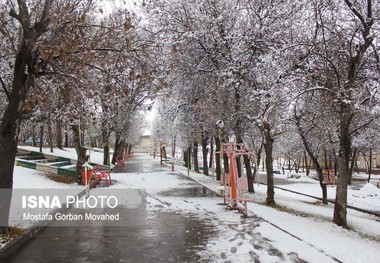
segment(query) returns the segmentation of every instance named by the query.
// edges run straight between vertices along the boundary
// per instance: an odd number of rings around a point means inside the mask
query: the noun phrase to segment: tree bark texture
[[[221,150],[220,145],[220,140],[217,135],[215,138],[216,150],[217,153],[215,155],[216,177],[217,181],[220,181],[221,179],[221,173],[220,150]]]
[[[210,154],[209,163],[208,167],[211,168],[212,168],[213,164],[214,154],[214,148],[213,143],[211,138],[210,149]]]
[[[371,179],[372,162],[372,148],[370,148],[369,161],[368,177],[368,178],[367,182],[369,183]]]
[[[116,134],[115,143],[114,151],[113,154],[112,158],[111,163],[115,165],[116,161],[116,158],[120,159],[120,158],[122,154],[118,153],[121,152],[122,152],[123,148],[122,149],[122,145],[119,134]]]
[[[358,150],[356,146],[353,150],[351,159],[350,166],[349,180],[348,182],[350,186],[352,182],[352,177],[354,169],[356,164],[356,160],[358,155]]]
[[[32,83],[28,83],[29,77],[25,74],[26,68],[32,54],[31,47],[24,43],[21,47],[17,55],[14,71],[14,77],[12,85],[12,92],[7,106],[3,114],[0,130],[0,173],[1,177],[0,184],[0,188],[12,188],[13,184],[13,175],[14,165],[17,149],[17,140],[19,132],[21,120],[21,111],[23,108],[26,97]]]
[[[47,118],[48,124],[47,122],[48,134],[48,140],[49,144],[50,152],[53,153],[53,137],[52,126],[51,117],[51,113],[48,114],[48,120]]]
[[[274,195],[274,187],[273,166],[273,139],[271,135],[271,128],[269,123],[267,122],[263,122],[264,141],[265,157],[266,155],[265,162],[267,174],[267,194],[266,203],[270,205],[275,204]]]
[[[39,150],[41,154],[42,152],[42,151],[44,140],[44,124],[41,120],[40,127],[39,143]]]
[[[254,183],[252,171],[250,164],[250,160],[248,155],[244,155],[243,158],[246,171],[247,178],[248,184],[248,192],[253,193],[254,193],[254,187],[253,183]]]
[[[208,176],[209,175],[208,168],[207,157],[208,153],[207,144],[207,137],[202,139],[202,150],[203,166],[203,174]]]
[[[103,158],[103,164],[106,165],[110,165],[110,158],[109,139],[109,130],[106,125],[103,125],[102,128],[102,135],[103,149],[104,153]]]
[[[346,228],[348,228],[346,214],[347,216],[347,190],[349,178],[349,167],[351,147],[351,140],[349,130],[350,125],[353,115],[352,110],[352,106],[341,102],[340,111],[339,138],[339,152],[338,163],[339,171],[338,175],[336,195],[334,209],[334,215],[333,222],[339,226]]]
[[[72,123],[71,128],[73,132],[73,145],[75,148],[77,155],[76,174],[78,184],[79,183],[81,183],[83,166],[85,162],[86,152],[86,148],[82,147],[80,140],[80,134],[79,125],[73,124]]]
[[[304,165],[306,170],[306,174],[308,177],[310,173],[309,168],[307,156],[306,150],[304,153]]]
[[[58,111],[58,115],[56,121],[56,138],[57,146],[59,149],[63,149],[63,141],[62,136],[63,138],[62,125],[61,108],[60,100],[59,98]]]
[[[65,147],[69,147],[69,137],[68,139],[69,135],[68,137],[68,133],[69,132],[65,131],[64,136],[65,139],[64,144]]]
[[[256,159],[257,157],[257,167],[255,167],[253,174],[256,174],[256,172],[258,173],[261,160],[261,156],[264,145],[262,140],[259,150],[258,148]]]
[[[190,170],[191,168],[191,146],[189,146],[188,149],[187,148],[184,154],[185,158],[185,167],[189,168]]]
[[[198,155],[198,143],[196,142],[194,142],[193,147],[193,157],[194,171],[198,172],[199,174],[199,170]]]

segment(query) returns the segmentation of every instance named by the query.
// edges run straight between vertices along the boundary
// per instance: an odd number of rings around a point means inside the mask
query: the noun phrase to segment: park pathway
[[[213,235],[214,229],[210,224],[195,217],[182,215],[177,213],[157,211],[153,213],[147,211],[146,194],[144,190],[134,191],[133,200],[142,200],[137,207],[131,207],[121,213],[126,219],[122,226],[113,226],[93,225],[86,222],[78,222],[73,226],[49,226],[41,232],[14,256],[8,262],[89,262],[189,262],[202,261],[196,253],[204,247],[209,237]],[[151,157],[147,155],[136,155],[123,167],[116,168],[114,173],[134,173],[157,172],[157,175],[168,168],[161,168],[158,162],[152,162]],[[209,190],[197,184],[193,184],[193,189],[186,188],[186,193],[190,196],[203,195],[201,196],[214,195]],[[178,196],[184,196],[180,187],[176,190],[179,192]],[[175,191],[169,190],[170,194],[176,196]],[[66,213],[71,213],[69,209]]]

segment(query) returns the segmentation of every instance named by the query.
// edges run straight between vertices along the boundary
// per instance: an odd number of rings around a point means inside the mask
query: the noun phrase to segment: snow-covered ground
[[[75,160],[77,159],[76,153],[74,148],[67,148],[61,149],[55,148],[53,149],[53,153],[50,152],[50,148],[42,148],[43,153],[46,154],[68,158]],[[103,163],[103,153],[98,151],[90,151],[90,162],[101,164]],[[19,149],[30,151],[39,151],[39,148],[30,146],[18,146]]]
[[[296,252],[298,257],[310,262],[333,262],[332,258],[335,257],[344,262],[379,262],[377,257],[380,247],[380,221],[378,217],[348,209],[348,221],[353,230],[349,231],[341,228],[332,223],[333,211],[333,204],[323,205],[315,199],[276,189],[275,194],[276,203],[287,208],[292,212],[283,212],[263,205],[266,197],[266,185],[255,185],[255,194],[251,195],[253,202],[248,205],[249,212],[254,218],[250,223],[234,218],[239,222],[236,227],[240,229],[236,231],[237,236],[241,235],[240,230],[244,229],[245,234],[244,238],[237,238],[232,244],[245,244],[243,248],[241,247],[234,253],[230,251],[231,239],[236,238],[228,227],[220,230],[221,235],[213,241],[216,245],[210,246],[209,253],[229,254],[228,259],[233,262],[245,262],[237,260],[245,257],[248,248],[252,248],[252,244],[259,240],[271,240],[270,244],[266,244],[266,250],[275,245],[290,262],[298,262],[291,259],[296,256],[290,252]],[[348,204],[373,211],[380,212],[380,189],[370,184],[366,184],[358,190],[352,187],[348,191]],[[311,195],[322,196],[318,181],[305,176],[298,179],[292,179],[294,184],[281,185],[280,187]],[[222,187],[210,177],[190,172],[190,176],[200,183],[215,191],[219,191]],[[246,234],[252,227],[252,223],[261,225],[254,230],[260,233],[259,239],[255,234],[250,240]],[[231,213],[218,213],[219,221],[223,222],[223,217],[227,215],[226,222],[230,220]],[[334,199],[336,187],[328,187],[328,197]],[[260,262],[274,262],[275,260],[260,256]],[[176,165],[176,169],[186,174],[186,168]],[[325,255],[326,259],[314,254],[317,251]],[[206,205],[206,209],[211,209],[212,205]],[[246,262],[252,262],[250,257]],[[218,224],[221,229],[223,224]],[[256,222],[255,216],[259,217]]]
[[[147,200],[149,205],[148,209],[153,213],[157,210],[178,212],[185,215],[195,215],[202,219],[210,221],[217,230],[217,234],[211,238],[200,255],[214,262],[252,262],[256,259],[262,262],[302,262],[296,260],[300,259],[310,262],[335,262],[334,258],[344,262],[377,262],[380,248],[380,222],[378,217],[351,210],[348,211],[348,221],[353,230],[349,231],[341,228],[332,223],[333,205],[322,205],[314,199],[280,190],[275,190],[276,203],[286,208],[287,212],[265,206],[266,185],[255,185],[256,193],[250,196],[254,202],[249,204],[249,218],[243,218],[235,211],[227,210],[225,206],[217,205],[224,200],[220,197],[201,197],[191,198],[160,195],[160,192],[178,188],[192,186],[173,174],[168,166],[167,172],[157,172],[133,174],[113,174],[112,178],[118,182],[110,188],[146,189],[148,195]],[[14,175],[14,188],[65,188],[82,190],[82,186],[61,184],[49,180],[38,172],[20,167],[16,167]],[[348,203],[355,206],[375,211],[380,212],[380,190],[369,183],[359,189],[349,188],[348,193]],[[318,182],[303,175],[300,179],[288,179],[295,180],[294,184],[281,185],[281,187],[316,196],[320,196],[320,188]],[[215,192],[219,192],[221,188],[220,184],[209,177],[197,173],[191,172],[190,177]],[[75,159],[75,151],[71,149],[55,150],[55,154]],[[91,156],[91,162],[102,163],[102,154],[94,152]],[[333,199],[335,195],[335,187],[328,187],[328,196]],[[176,172],[187,173],[186,168],[179,166],[175,166]],[[160,160],[151,158],[152,163]]]

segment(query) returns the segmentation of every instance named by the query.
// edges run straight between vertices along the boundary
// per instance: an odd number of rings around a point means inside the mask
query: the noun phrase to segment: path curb
[[[45,221],[40,221],[31,226],[30,228],[25,231],[20,235],[12,240],[2,248],[0,250],[0,262],[7,262],[7,258],[8,259],[17,253],[17,251],[25,246],[30,240],[34,238],[43,230],[48,226],[50,222],[47,220],[43,220]],[[53,216],[58,213],[61,213],[70,208],[68,207],[63,207],[54,210],[50,213],[49,214]],[[82,190],[76,197],[80,197],[86,194],[86,190]]]

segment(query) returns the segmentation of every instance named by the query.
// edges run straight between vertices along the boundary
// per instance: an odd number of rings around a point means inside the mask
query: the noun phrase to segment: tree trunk
[[[306,163],[305,156],[306,158],[305,154],[302,158],[302,171],[304,174],[305,171]]]
[[[337,177],[338,171],[338,161],[335,149],[333,149],[334,161],[334,176]]]
[[[372,162],[372,148],[370,148],[369,161],[369,167],[368,172],[369,170],[368,177],[368,183],[370,182],[371,178]]]
[[[356,163],[357,156],[358,154],[358,150],[356,146],[353,150],[352,157],[350,165],[349,181],[348,182],[350,186],[352,182],[352,177],[353,173]]]
[[[209,166],[207,167],[212,168],[213,164],[214,152],[214,147],[212,139],[213,137],[211,139],[210,147],[210,151]]]
[[[16,38],[20,39],[20,43],[17,47],[17,52],[14,63],[12,86],[6,94],[8,97],[7,103],[1,120],[0,133],[0,189],[11,189],[13,186],[13,175],[15,159],[17,151],[17,141],[20,129],[21,117],[21,113],[23,110],[26,97],[31,87],[34,85],[39,66],[38,52],[36,48],[36,43],[41,35],[47,29],[50,20],[48,18],[51,5],[51,1],[45,1],[44,12],[37,26],[32,26],[31,19],[26,3],[23,1],[17,1],[19,6],[14,8],[18,13],[10,12],[11,16],[20,23],[20,34]],[[9,214],[9,210],[11,199],[11,194],[7,194],[1,202],[1,211],[0,220],[4,219],[8,220]],[[0,232],[4,233],[8,231],[8,226],[0,228]]]
[[[229,158],[228,153],[223,153],[223,168],[225,173],[228,173],[229,171]],[[225,143],[225,139],[223,138],[222,142]]]
[[[17,139],[19,131],[20,119],[19,114],[17,110],[19,105],[24,103],[16,100],[20,97],[17,97],[11,101],[10,101],[4,112],[1,124],[0,141],[0,176],[1,174],[0,186],[2,193],[6,193],[0,200],[1,204],[0,223],[4,222],[4,225],[0,225],[0,233],[6,233],[8,230],[8,222],[10,205],[11,203],[12,191],[7,189],[12,189],[13,185],[13,177],[14,165],[17,149]]]
[[[261,156],[264,145],[263,141],[261,141],[261,144],[259,150],[258,148],[256,159],[257,157],[257,167],[255,167],[253,175],[254,173],[256,176],[256,172],[257,174],[259,170],[259,166],[261,161]],[[257,168],[257,173],[256,171]]]
[[[235,126],[236,143],[240,144],[243,143],[242,135],[241,122],[242,121],[237,120]],[[237,174],[239,178],[242,176],[242,172],[241,157],[239,156],[236,157],[236,162]],[[239,146],[236,148],[240,150],[241,147]],[[249,163],[249,160],[248,161]]]
[[[198,143],[196,142],[194,142],[193,151],[193,157],[194,171],[198,172],[199,173],[198,157]]]
[[[9,231],[9,215],[12,197],[12,189],[0,189],[0,196],[1,194],[0,203],[0,207],[1,211],[0,216],[0,234],[7,234]]]
[[[109,140],[109,133],[108,128],[103,126],[102,129],[102,138],[104,154],[103,157],[103,164],[106,165],[110,165],[110,157]]]
[[[339,150],[338,167],[339,171],[334,210],[334,215],[333,222],[339,226],[346,228],[348,227],[346,215],[347,213],[347,190],[350,170],[349,169],[349,165],[351,149],[351,142],[350,127],[354,112],[353,105],[351,101],[353,97],[352,91],[356,89],[357,84],[358,74],[361,69],[361,65],[364,59],[364,56],[368,49],[372,44],[374,40],[372,33],[374,22],[372,15],[372,1],[368,0],[366,8],[359,11],[356,9],[351,7],[351,1],[345,1],[348,7],[350,7],[353,15],[355,15],[361,23],[361,38],[358,42],[356,50],[347,61],[349,65],[347,73],[347,79],[344,86],[339,91],[339,98],[342,98],[339,107]]]
[[[242,171],[241,158],[239,155],[237,158],[236,156],[236,160],[237,176],[240,178],[242,175]]]
[[[80,137],[81,145],[85,145],[84,134],[85,136],[84,131],[83,129],[80,133]]]
[[[216,180],[219,181],[221,180],[221,157],[220,153],[221,154],[220,140],[217,135],[215,138],[216,148],[215,160],[216,166]]]
[[[115,145],[113,154],[111,163],[115,165],[116,161],[116,158],[120,159],[120,154],[118,153],[123,151],[119,150],[123,148],[119,146],[122,146],[121,139],[120,140],[120,135],[118,134],[116,134]]]
[[[44,140],[44,124],[41,120],[40,126],[39,147],[39,152],[42,153],[43,144]]]
[[[333,222],[339,226],[346,228],[348,227],[347,222],[346,213],[347,215],[347,191],[349,175],[349,163],[351,147],[351,142],[350,138],[349,129],[353,114],[352,107],[351,105],[345,104],[345,102],[341,102],[340,111],[339,138],[339,150],[338,167],[339,171],[338,178],[336,194],[334,209],[334,215]]]
[[[65,136],[64,147],[67,147],[65,148],[69,147],[69,144],[68,133],[69,132],[65,131]]]
[[[53,141],[52,126],[51,117],[51,113],[48,114],[48,120],[47,118],[48,124],[47,122],[48,134],[48,138],[50,150],[51,153],[53,153]]]
[[[248,184],[248,192],[253,193],[254,193],[253,182],[253,177],[251,168],[250,163],[249,156],[247,155],[243,155],[243,160],[246,171],[246,173]],[[243,143],[242,132],[241,126],[241,122],[238,122],[237,121],[235,131],[236,129],[236,139],[237,143]],[[238,177],[241,177],[242,175],[241,159],[240,155],[238,158],[236,158],[237,167]]]
[[[298,173],[299,171],[300,166],[301,158],[298,157],[296,160],[295,165],[295,172]]]
[[[265,157],[265,162],[267,173],[267,194],[266,203],[269,205],[275,204],[274,195],[274,187],[273,166],[273,139],[271,135],[271,131],[270,124],[267,122],[263,122],[263,129],[265,142],[264,143],[265,154],[266,158]]]
[[[224,171],[227,172],[229,171],[229,159],[227,153],[224,153],[223,156],[223,163]]]
[[[304,151],[304,155],[305,165],[306,171],[306,175],[309,176],[310,172],[309,166],[308,163],[307,155],[306,151]]]
[[[35,147],[36,145],[36,132],[35,130],[36,126],[35,122],[35,118],[32,118],[32,146]]]
[[[126,154],[132,154],[133,145],[132,147],[131,143],[128,143],[123,140],[122,142],[123,146],[123,151],[119,153],[122,155],[120,155],[121,157]]]
[[[167,157],[166,147],[164,144],[162,147],[162,155],[163,159],[165,159],[166,161]]]
[[[80,185],[82,178],[82,174],[83,166],[85,162],[86,154],[86,148],[82,147],[81,143],[80,142],[80,136],[79,125],[72,124],[71,127],[71,128],[73,132],[73,144],[75,148],[77,155],[76,173],[77,179],[77,181]]]
[[[328,162],[327,153],[327,152],[324,148],[323,150],[324,158],[324,168],[325,170],[329,170]]]
[[[104,151],[103,158],[103,164],[106,165],[110,165],[110,149],[108,143],[103,143],[103,153]]]
[[[248,155],[244,155],[243,158],[246,171],[247,178],[248,184],[248,192],[252,193],[256,192],[254,190],[254,184],[253,186],[254,181],[252,172],[250,164],[249,156]]]
[[[329,154],[329,169],[332,169],[333,167],[333,160],[331,152]]]
[[[202,149],[203,165],[203,174],[208,176],[209,175],[208,168],[207,157],[208,153],[207,144],[208,140],[206,136],[205,138],[202,139]]]
[[[185,167],[187,167],[190,171],[191,167],[191,160],[190,162],[191,158],[190,159],[191,155],[191,146],[189,146],[187,150],[186,150],[184,154],[185,158]]]
[[[176,137],[174,137],[173,142],[172,150],[171,155],[172,155],[173,163],[174,163],[175,156],[176,152]]]
[[[56,134],[57,147],[60,149],[63,149],[62,131],[62,122],[61,118],[60,113],[58,113],[59,115],[57,119]]]

